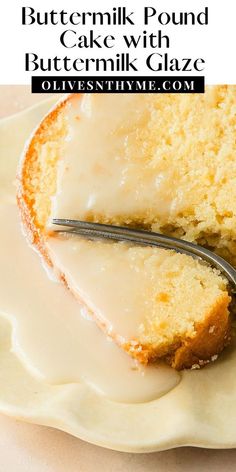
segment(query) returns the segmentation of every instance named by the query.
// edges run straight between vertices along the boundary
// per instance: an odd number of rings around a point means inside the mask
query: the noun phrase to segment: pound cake
[[[92,242],[55,235],[51,225],[52,218],[72,218],[138,227],[162,232],[202,244],[218,252],[234,264],[236,255],[235,236],[236,175],[235,170],[236,86],[213,86],[207,88],[205,94],[145,95],[71,95],[58,105],[43,121],[32,137],[20,166],[18,200],[23,222],[30,240],[72,292],[87,304],[99,326],[130,354],[144,363],[162,358],[178,369],[199,365],[215,358],[230,339],[229,297],[225,280],[217,271],[188,256],[154,248],[133,247],[120,243]],[[117,273],[117,265],[122,268]]]

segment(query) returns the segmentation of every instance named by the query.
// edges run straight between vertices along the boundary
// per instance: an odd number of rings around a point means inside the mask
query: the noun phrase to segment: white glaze
[[[83,219],[91,212],[104,215],[104,208],[106,217],[112,218],[121,214],[136,214],[155,209],[160,214],[168,214],[173,204],[174,198],[173,177],[169,169],[155,171],[147,165],[143,166],[142,172],[140,172],[140,161],[143,151],[141,141],[139,149],[140,156],[136,155],[129,158],[134,142],[136,151],[139,137],[136,133],[137,128],[147,119],[149,112],[147,106],[147,98],[142,95],[103,95],[97,95],[85,94],[80,102],[76,99],[68,104],[66,110],[67,116],[68,134],[64,143],[63,158],[60,162],[60,169],[58,173],[57,192],[53,200],[52,217]],[[161,201],[161,205],[156,204]]]
[[[63,383],[78,382],[83,380],[108,397],[120,401],[135,402],[151,400],[174,387],[179,379],[179,375],[173,370],[165,366],[143,368],[139,366],[111,341],[107,339],[91,319],[87,316],[87,312],[61,284],[49,280],[41,264],[37,254],[28,247],[24,238],[20,232],[19,220],[15,206],[11,204],[0,205],[0,218],[4,220],[0,238],[0,258],[1,262],[0,281],[0,309],[12,322],[14,326],[14,337],[13,341],[14,349],[34,372],[41,376],[48,383]]]

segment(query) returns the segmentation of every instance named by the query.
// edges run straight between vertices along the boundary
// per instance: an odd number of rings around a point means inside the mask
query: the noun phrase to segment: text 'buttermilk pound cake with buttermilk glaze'
[[[233,262],[236,256],[235,235],[236,186],[234,182],[235,167],[236,86],[216,86],[207,88],[205,94],[147,95],[72,95],[62,102],[45,118],[34,135],[27,149],[20,168],[18,201],[23,221],[31,241],[72,292],[89,307],[100,327],[131,355],[144,363],[162,358],[178,369],[204,363],[215,358],[230,339],[229,297],[226,282],[219,272],[185,255],[162,249],[133,246],[121,243],[87,241],[75,236],[52,233],[51,218],[67,218],[135,226],[177,236],[209,246]]]

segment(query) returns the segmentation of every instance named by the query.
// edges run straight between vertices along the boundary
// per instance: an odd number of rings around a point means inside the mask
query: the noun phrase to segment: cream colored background
[[[183,448],[152,454],[133,454],[121,453],[107,450],[88,444],[59,431],[44,427],[26,424],[0,415],[0,472],[95,472],[159,472],[166,471],[171,472],[204,471],[225,471],[230,472],[236,470],[236,450],[208,450],[189,448]],[[0,86],[0,117],[8,116],[47,97],[42,95],[31,95],[29,88],[25,86]]]

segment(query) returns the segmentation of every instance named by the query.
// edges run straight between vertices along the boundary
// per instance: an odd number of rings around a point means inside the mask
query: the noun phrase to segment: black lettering
[[[110,48],[114,47],[114,44],[113,44],[115,40],[115,37],[111,35],[109,35],[105,37],[104,40],[104,45],[106,48]],[[109,46],[109,42],[111,43]]]
[[[149,24],[149,18],[150,18],[156,15],[157,11],[152,7],[145,7],[144,10],[144,24],[147,25]]]
[[[97,41],[100,40],[101,36],[102,35],[99,35],[95,38],[93,38],[93,31],[91,32],[90,30],[90,34],[91,40],[90,47],[94,48],[92,47],[97,46],[98,48],[102,48],[102,45]]]
[[[84,60],[81,58],[79,58],[75,60],[73,64],[73,68],[78,72],[82,71],[84,68]]]
[[[183,64],[182,71],[189,72],[193,71],[192,70],[191,65],[190,67],[191,61],[191,59],[187,58],[183,58]]]
[[[162,35],[162,31],[158,31],[158,47],[162,48],[163,46],[164,48],[163,41],[164,39],[165,41],[165,47],[168,48],[170,47],[170,40],[168,36],[166,35]]]
[[[52,10],[53,11],[49,12],[49,16],[47,15],[45,19],[44,23],[40,23],[43,24],[47,24],[49,23],[49,19],[50,17],[50,21],[52,25],[57,25],[58,23],[58,13],[56,11]],[[62,24],[64,24],[62,20],[62,16],[61,19]]]
[[[60,67],[61,61],[61,59],[57,56],[55,56],[52,60],[53,68],[54,66],[55,71],[61,71],[62,69],[61,65]],[[51,62],[49,59],[48,64],[49,62],[48,70],[46,67],[45,70],[42,64],[41,66],[41,70],[42,70],[46,71],[51,69],[52,65],[51,67]]]
[[[135,12],[131,12],[131,13],[127,15],[126,13],[123,19],[123,24],[126,25],[124,24],[128,23],[132,25],[136,25],[135,24],[131,18],[130,18],[134,13]]]
[[[77,46],[80,48],[91,48],[95,47],[102,48],[102,44],[101,36],[102,35],[98,35],[95,39],[94,37],[94,33],[91,29],[88,36],[84,35],[79,36],[78,38],[78,42]],[[99,39],[101,42],[101,43],[99,43]]]
[[[35,10],[33,8],[29,7],[22,7],[22,25],[33,25],[31,24],[35,23],[35,19],[33,15],[35,12]],[[27,23],[27,18],[31,19],[29,23]]]
[[[76,12],[73,12],[70,16],[70,20],[71,24],[75,25],[75,26],[80,24],[81,20],[80,19],[80,15],[81,17],[80,13]],[[75,21],[75,19],[77,19],[78,17],[78,21]]]
[[[137,67],[133,64],[137,61],[137,58],[136,58],[131,61],[130,60],[128,55],[126,55],[126,69],[124,70],[129,71],[130,69],[135,71],[136,72],[138,71]]]
[[[60,39],[61,44],[66,48],[74,48],[76,45],[76,43],[72,42],[70,46],[68,40],[71,32],[74,37],[76,34],[77,33],[73,30],[66,30],[61,34]]]
[[[27,72],[30,71],[36,71],[39,67],[38,63],[36,61],[38,60],[38,56],[36,54],[32,53],[26,53],[25,58],[25,69]],[[31,65],[33,65],[33,69],[30,68]]]
[[[78,42],[77,46],[80,48],[86,48],[90,47],[89,44],[87,37],[85,35],[81,35],[80,37],[79,35]]]
[[[140,35],[136,38],[132,35],[131,34],[128,38],[128,36],[125,35],[123,36],[126,44],[129,49],[132,45],[135,49],[137,47],[140,41],[141,37],[141,35]]]
[[[162,70],[162,65],[161,63],[157,63],[156,67],[154,64],[155,64],[154,61],[157,55],[158,56],[162,59],[163,56],[161,54],[157,53],[153,53],[147,57],[146,63],[148,68],[153,71],[157,72]]]
[[[197,20],[200,25],[208,25],[208,7],[206,7],[204,11],[199,13],[197,16]],[[203,17],[202,19],[200,18]]]
[[[173,57],[170,61],[170,65],[169,70],[172,71],[181,71],[181,66],[180,68],[178,59],[174,58]],[[165,54],[165,71],[168,71],[168,56],[169,55]]]
[[[170,15],[166,12],[162,12],[158,17],[158,21],[163,25],[167,25],[170,21],[171,19]]]
[[[199,71],[199,72],[204,70],[205,67],[203,66],[201,69],[198,65],[198,63],[202,65],[205,65],[205,60],[201,58],[199,58],[194,61],[194,66],[195,70]]]
[[[66,56],[63,58],[63,66],[66,72],[71,71],[72,68],[70,66],[70,58]]]

